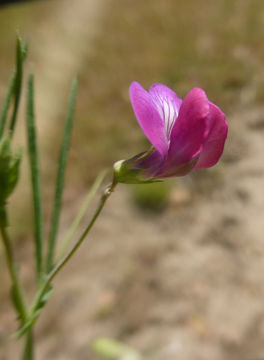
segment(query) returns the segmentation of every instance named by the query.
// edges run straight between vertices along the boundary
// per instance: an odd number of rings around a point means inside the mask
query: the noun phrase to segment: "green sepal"
[[[163,181],[162,180],[154,178],[150,178],[146,176],[145,171],[144,169],[140,169],[133,166],[134,161],[137,157],[127,160],[121,160],[116,162],[113,167],[115,180],[117,183],[134,184],[146,184]]]

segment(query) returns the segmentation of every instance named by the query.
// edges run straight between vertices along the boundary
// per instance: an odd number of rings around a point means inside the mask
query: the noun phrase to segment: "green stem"
[[[65,236],[65,238],[56,258],[56,263],[60,261],[65,253],[68,245],[72,238],[74,233],[77,229],[80,223],[86,212],[88,207],[96,194],[97,191],[101,185],[105,177],[106,173],[106,171],[102,171],[98,176],[93,184],[86,197],[81,208]]]
[[[8,269],[12,282],[13,297],[15,306],[22,323],[23,325],[27,320],[27,312],[22,290],[21,286],[17,273],[14,261],[13,252],[11,245],[11,244],[5,225],[1,224],[0,225],[0,229],[5,252],[5,255]]]
[[[25,344],[23,356],[23,360],[32,360],[34,359],[33,344],[34,346],[33,334],[33,330],[31,329],[30,328],[25,336]]]
[[[106,201],[113,191],[117,184],[115,180],[113,180],[112,184],[108,186],[105,190],[102,195],[98,206],[91,220],[85,229],[80,237],[71,249],[65,256],[54,268],[48,275],[44,283],[40,289],[37,293],[34,301],[32,306],[31,315],[32,316],[38,308],[41,302],[43,297],[48,289],[53,279],[70,259],[83,242],[96,220],[100,214],[104,206]]]

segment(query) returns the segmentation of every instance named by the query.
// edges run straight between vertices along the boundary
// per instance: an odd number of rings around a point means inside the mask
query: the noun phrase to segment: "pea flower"
[[[137,183],[152,182],[163,178],[179,176],[183,176],[194,170],[212,167],[217,163],[223,152],[228,130],[228,126],[225,119],[225,115],[216,105],[209,101],[204,91],[199,88],[193,88],[182,101],[173,91],[163,84],[153,84],[148,93],[138,82],[132,82],[130,89],[130,98],[136,118],[144,133],[152,145],[149,151],[141,153],[130,159],[118,161],[114,166],[115,177],[118,182],[129,183]]]

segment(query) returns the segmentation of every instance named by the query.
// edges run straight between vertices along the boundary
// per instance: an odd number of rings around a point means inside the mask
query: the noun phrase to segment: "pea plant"
[[[24,338],[25,345],[21,359],[34,360],[34,328],[48,300],[53,292],[53,280],[69,261],[86,238],[101,212],[106,202],[119,183],[132,184],[146,184],[164,180],[169,177],[183,176],[195,170],[211,167],[217,163],[222,154],[228,130],[224,114],[216,105],[209,101],[204,91],[199,88],[192,89],[183,100],[177,96],[175,92],[163,84],[153,84],[148,92],[137,82],[132,83],[129,90],[131,102],[137,121],[151,145],[149,150],[138,154],[129,159],[117,161],[113,166],[111,183],[103,191],[91,218],[79,237],[75,239],[75,233],[93,197],[103,182],[105,172],[100,173],[91,188],[81,208],[73,220],[60,250],[56,252],[60,216],[61,214],[65,172],[73,122],[78,83],[74,80],[70,94],[64,129],[58,158],[53,207],[48,236],[44,235],[44,225],[42,183],[39,159],[39,150],[35,117],[34,90],[34,75],[30,74],[26,80],[26,114],[27,154],[23,154],[21,150],[17,150],[14,139],[22,90],[24,67],[27,54],[27,46],[17,37],[16,52],[16,64],[2,106],[0,117],[0,230],[3,249],[11,282],[11,298],[14,309],[17,315],[18,327],[14,335],[15,338]],[[32,194],[34,246],[34,259],[35,265],[32,271],[35,275],[35,294],[30,302],[22,285],[19,267],[15,260],[14,245],[9,233],[9,227],[16,225],[9,222],[9,210],[8,201],[10,196],[19,184],[19,174],[21,159],[23,155],[28,156],[30,167],[30,181],[29,186]],[[123,345],[107,339],[99,339],[94,345],[94,351],[107,358],[137,359],[141,358],[137,353]],[[73,246],[69,244],[73,238]]]

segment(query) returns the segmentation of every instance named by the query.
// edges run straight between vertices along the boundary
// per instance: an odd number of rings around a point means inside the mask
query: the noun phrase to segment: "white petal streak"
[[[156,107],[163,122],[164,126],[165,133],[168,141],[170,141],[171,132],[174,124],[177,119],[180,107],[181,107],[182,100],[178,97],[176,93],[166,86],[162,84],[155,84],[151,86],[149,91],[153,101]]]
[[[162,98],[159,96],[160,97],[156,97],[156,99],[155,103],[158,111],[164,123],[166,135],[168,140],[170,139],[170,136],[172,128],[177,118],[178,114],[178,112],[171,100],[172,99],[166,98]]]

